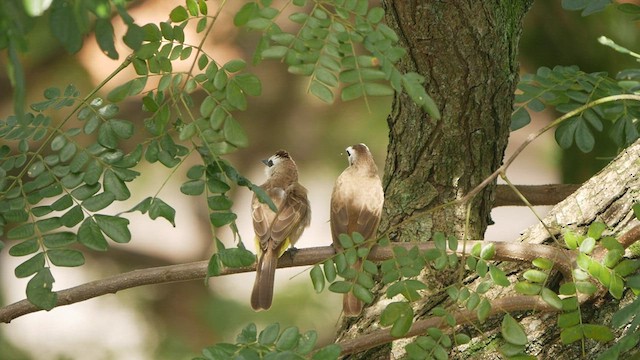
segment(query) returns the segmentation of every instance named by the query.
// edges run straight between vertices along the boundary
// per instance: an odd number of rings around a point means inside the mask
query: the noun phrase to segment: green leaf
[[[280,327],[278,323],[273,323],[268,326],[263,330],[260,333],[258,337],[258,342],[262,345],[270,345],[274,344],[279,335]]]
[[[207,203],[210,210],[227,210],[231,209],[233,203],[229,198],[224,195],[217,195],[213,196],[209,196],[207,199]]]
[[[114,195],[115,200],[122,201],[128,199],[131,195],[124,181],[119,178],[111,169],[107,169],[104,174],[104,187],[105,191]]]
[[[317,97],[321,100],[327,103],[332,103],[334,99],[334,96],[332,92],[329,87],[318,81],[312,81],[309,89],[311,93]]]
[[[149,216],[151,219],[155,219],[158,217],[162,217],[169,221],[175,228],[175,209],[174,209],[159,198],[155,197],[157,198],[153,198],[149,208]]]
[[[253,2],[248,2],[242,6],[242,8],[238,11],[234,17],[234,25],[238,27],[245,26],[249,20],[256,17],[258,14],[259,7],[257,3]]]
[[[622,279],[618,276],[617,275],[613,275],[612,277],[611,275],[611,281],[608,287],[609,288],[609,292],[613,297],[617,299],[621,299],[624,291],[624,283]]]
[[[84,218],[84,213],[80,205],[76,205],[68,211],[68,212],[61,216],[61,223],[66,227],[70,228],[75,226],[81,222]]]
[[[19,243],[12,246],[9,251],[9,255],[17,257],[32,254],[38,251],[40,247],[37,238],[32,238]]]
[[[227,212],[212,212],[209,216],[211,224],[215,227],[218,228],[226,225],[231,223],[236,220],[237,216],[235,213]]]
[[[493,242],[482,247],[480,254],[480,258],[484,260],[491,260],[495,254],[495,244],[494,246]]]
[[[53,4],[49,20],[51,31],[55,38],[60,41],[68,52],[75,53],[82,47],[82,37],[84,32],[80,27],[74,10],[74,6],[71,6],[65,2],[57,1],[53,3]]]
[[[570,344],[577,341],[581,340],[583,337],[582,325],[576,325],[562,330],[560,336],[561,334],[561,341],[565,344]]]
[[[336,360],[340,357],[341,350],[340,346],[336,344],[332,344],[322,348],[314,353],[312,360]]]
[[[531,269],[524,272],[523,277],[527,280],[534,283],[543,283],[547,278],[547,273],[538,270],[532,269]]]
[[[543,287],[540,294],[543,300],[549,304],[550,305],[560,310],[562,310],[562,302],[558,295],[556,293],[549,289],[545,287]]]
[[[277,350],[284,351],[291,350],[297,345],[300,338],[300,334],[298,328],[294,326],[285,329],[279,337],[275,345]]]
[[[494,265],[490,265],[489,267],[489,271],[491,278],[493,282],[500,286],[505,287],[509,286],[511,284],[509,280],[506,276],[504,272],[496,266]]]
[[[115,201],[115,194],[105,191],[85,200],[81,204],[85,209],[93,212],[101,210],[105,208]]]
[[[245,94],[252,96],[259,96],[262,90],[261,83],[258,77],[252,74],[239,74],[234,77],[236,83]]]
[[[183,194],[193,196],[201,195],[204,191],[205,183],[203,180],[199,179],[197,180],[191,180],[186,182],[181,185],[180,190]]]
[[[239,123],[239,122],[232,117],[228,117],[225,121],[223,130],[224,136],[227,141],[233,145],[237,147],[247,147],[249,143],[248,137],[245,131]]]
[[[556,141],[561,148],[565,149],[569,149],[573,143],[574,136],[578,125],[578,120],[574,118],[565,121],[558,126],[555,133],[555,137]]]
[[[579,247],[579,251],[584,254],[590,254],[593,250],[594,249],[596,244],[596,240],[595,239],[591,237],[586,237],[582,242]]]
[[[125,218],[117,216],[111,216],[99,214],[95,214],[94,218],[100,230],[110,238],[114,241],[118,243],[128,243],[131,239],[131,234],[128,228],[129,220]]]
[[[79,227],[77,236],[78,242],[89,248],[93,250],[100,251],[106,251],[108,248],[108,244],[102,232],[97,224],[92,217],[87,217]]]
[[[537,258],[532,261],[533,265],[543,270],[548,270],[552,269],[554,263],[550,260],[545,258]]]
[[[590,295],[594,294],[597,290],[597,287],[592,283],[588,281],[577,281],[575,284],[576,291],[580,293]]]
[[[218,253],[214,253],[211,257],[208,263],[207,272],[207,277],[216,276],[220,275],[222,271],[223,266]]]
[[[592,238],[596,240],[599,239],[606,228],[606,224],[600,222],[595,222],[591,223],[588,229],[587,236]]]
[[[86,262],[82,253],[76,250],[68,249],[54,249],[47,251],[47,256],[52,263],[57,266],[70,267],[74,267],[82,265]]]
[[[36,273],[42,269],[45,265],[45,258],[44,253],[40,252],[22,263],[15,268],[14,273],[17,278],[22,278],[30,276]]]
[[[321,293],[325,286],[325,277],[323,272],[319,265],[315,264],[317,265],[314,265],[310,272],[310,275],[314,289],[317,293]]]
[[[184,21],[184,20],[188,19],[188,14],[186,9],[182,6],[177,6],[171,11],[169,16],[172,22],[176,22],[175,23]]]
[[[28,282],[26,290],[27,299],[38,308],[45,310],[50,310],[56,305],[57,299],[57,294],[52,291],[53,282],[55,281],[48,267],[42,269]]]
[[[342,89],[341,96],[342,101],[348,101],[356,99],[364,95],[364,91],[363,87],[361,83],[357,83],[349,85]]]
[[[557,322],[559,327],[562,328],[568,328],[579,324],[581,319],[580,318],[580,312],[577,310],[569,312],[567,312],[563,313],[558,316],[558,320]]]
[[[115,60],[119,57],[114,44],[114,30],[110,18],[105,19],[101,18],[98,18],[95,23],[95,26],[94,30],[97,42],[101,50],[110,58]]]
[[[323,264],[324,274],[327,280],[327,281],[332,282],[336,279],[336,267],[332,259],[327,259]]]
[[[501,326],[501,333],[503,338],[509,343],[516,345],[526,345],[528,341],[526,334],[522,325],[517,322],[510,314],[506,314],[503,319]]]
[[[226,266],[232,268],[237,268],[249,266],[255,263],[256,259],[254,254],[247,250],[243,248],[237,247],[239,248],[221,249],[218,251],[220,261]]]
[[[636,297],[631,303],[618,310],[613,316],[611,320],[611,323],[614,328],[619,328],[627,324],[637,315],[640,310],[640,297]]]
[[[485,321],[488,317],[491,311],[491,304],[486,298],[482,298],[479,304],[476,309],[478,319],[481,323]]]
[[[8,231],[7,235],[7,239],[12,240],[23,239],[31,237],[35,235],[35,230],[34,223],[27,223],[15,227]]]
[[[352,286],[353,285],[349,282],[345,281],[336,281],[331,284],[328,289],[332,292],[339,293],[347,293],[351,290]]]
[[[514,288],[515,291],[524,295],[538,295],[542,289],[542,285],[534,284],[526,282],[517,282]]]
[[[247,102],[245,94],[242,91],[240,87],[236,82],[234,78],[228,82],[225,90],[226,98],[230,105],[239,110],[243,111],[247,109]],[[223,71],[218,73],[224,73]]]
[[[357,298],[368,304],[372,303],[374,299],[372,292],[360,284],[356,283],[353,288],[353,293],[356,297]]]
[[[531,118],[529,113],[524,106],[519,107],[512,113],[511,120],[510,130],[513,131],[517,130],[527,125],[531,122]]]
[[[398,302],[393,302],[388,304],[383,311],[380,318],[380,324],[383,326],[389,326],[396,322],[398,318],[402,316],[402,314],[407,312],[411,310],[409,303],[402,301]]]
[[[374,83],[368,82],[363,84],[364,90],[367,95],[374,96],[390,96],[394,94],[394,90],[389,86],[385,84],[381,83]]]
[[[43,241],[44,245],[48,248],[55,248],[64,247],[76,242],[77,238],[75,233],[71,232],[59,232],[53,233],[43,235]]]

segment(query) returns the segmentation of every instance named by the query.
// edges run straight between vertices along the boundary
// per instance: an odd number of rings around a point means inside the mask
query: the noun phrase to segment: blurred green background
[[[25,316],[0,326],[0,359],[191,359],[204,347],[217,342],[234,341],[236,334],[249,322],[257,322],[259,329],[276,320],[283,326],[296,325],[303,331],[317,329],[322,343],[331,342],[340,314],[341,296],[326,292],[316,296],[308,279],[308,268],[279,271],[273,308],[269,312],[254,313],[248,301],[254,274],[246,274],[210,279],[207,285],[200,281],[140,287],[69,306]],[[366,142],[374,154],[379,169],[383,170],[387,143],[386,120],[392,98],[379,98],[367,105],[361,101],[328,105],[307,94],[307,79],[292,76],[278,62],[267,62],[253,69],[263,82],[263,96],[250,99],[249,110],[236,116],[249,134],[250,146],[229,156],[229,160],[256,184],[265,179],[260,161],[281,148],[287,149],[298,163],[302,183],[309,189],[313,212],[312,225],[301,238],[298,248],[331,244],[328,227],[328,202],[333,181],[347,164],[343,148],[356,143]],[[87,253],[87,265],[76,269],[53,268],[57,290],[134,269],[208,259],[213,251],[205,199],[189,198],[178,191],[188,165],[183,167],[162,190],[159,196],[177,209],[176,229],[161,219],[154,222],[143,216],[131,215],[133,239],[130,245],[114,246],[108,253]],[[526,18],[519,52],[522,72],[534,72],[539,66],[576,65],[586,72],[606,71],[613,75],[619,70],[636,66],[634,60],[599,44],[595,40],[602,34],[629,48],[637,50],[638,41],[636,23],[614,9],[585,18],[576,13],[563,11],[559,1],[537,0]],[[120,63],[102,55],[92,38],[87,38],[80,53],[70,55],[52,38],[46,21],[38,21],[29,38],[30,50],[23,58],[28,85],[27,104],[38,101],[47,87],[74,84],[83,96]],[[604,144],[588,155],[573,150],[561,152],[550,135],[539,141],[515,163],[512,178],[516,183],[582,182],[606,164],[616,151],[612,144]],[[206,50],[222,62],[238,56],[250,61],[256,35],[235,29],[231,22],[233,14],[243,3],[227,4]],[[24,299],[25,279],[14,279],[13,270],[19,262],[4,251],[0,252],[0,306]],[[523,227],[535,221],[529,212],[495,212],[488,237],[504,240],[513,239]],[[170,173],[161,166],[141,164],[138,170],[144,175],[133,183],[131,206],[157,190]],[[142,1],[132,3],[131,14],[139,24],[167,19],[169,9],[182,2],[167,1],[158,2]],[[234,211],[238,212],[240,233],[247,247],[253,249],[252,231],[248,211],[251,193],[240,188],[234,195]],[[5,72],[0,74],[0,119],[12,114],[12,90]],[[553,119],[554,113],[547,111],[534,115],[533,124],[512,134],[511,146],[516,145],[533,130]],[[122,102],[120,117],[133,120],[141,126],[144,117],[138,97]],[[127,80],[133,73],[120,75],[104,92]],[[113,21],[117,37],[121,37],[124,30],[119,19]],[[231,233],[215,234],[232,246]],[[49,114],[58,121],[67,114],[63,111]],[[3,52],[0,62],[6,66],[6,56]],[[125,47],[119,46],[120,53],[126,55]]]

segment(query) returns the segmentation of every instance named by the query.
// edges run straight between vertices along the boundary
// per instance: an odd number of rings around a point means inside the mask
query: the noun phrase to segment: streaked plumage
[[[330,220],[332,237],[334,246],[337,250],[341,250],[338,235],[344,233],[350,235],[354,232],[359,232],[366,240],[375,237],[377,228],[380,220],[384,198],[383,190],[376,165],[368,148],[365,144],[358,144],[348,147],[346,150],[349,162],[349,166],[343,171],[336,181],[331,198],[331,207]],[[343,300],[343,311],[346,316],[357,316],[361,311],[364,304],[351,293],[346,293]],[[360,269],[362,263],[358,261],[353,267]]]
[[[251,298],[251,304],[254,310],[268,310],[272,305],[275,270],[279,259],[289,246],[293,246],[300,237],[306,227],[310,225],[311,212],[306,189],[298,183],[298,177],[297,166],[286,151],[281,150],[263,162],[266,166],[267,180],[261,186],[271,198],[279,212],[273,212],[268,205],[260,202],[254,193],[252,201],[252,215],[256,246],[259,255],[256,270],[256,277]]]

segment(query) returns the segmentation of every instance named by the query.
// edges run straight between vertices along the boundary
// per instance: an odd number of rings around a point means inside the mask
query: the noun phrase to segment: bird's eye
[[[347,156],[351,156],[351,154],[349,150],[346,150]]]
[[[274,163],[272,160],[268,160],[268,166],[271,167],[275,164]]]

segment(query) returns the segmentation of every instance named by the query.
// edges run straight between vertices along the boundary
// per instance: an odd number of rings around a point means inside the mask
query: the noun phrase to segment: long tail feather
[[[261,255],[256,270],[256,277],[251,298],[251,305],[253,309],[257,311],[262,310],[268,310],[272,305],[275,271],[277,267],[278,255],[273,249],[269,249]]]
[[[357,298],[355,296],[353,293],[345,293],[343,299],[343,308],[344,316],[349,317],[354,317],[359,316],[363,308],[363,302]],[[362,265],[362,261],[358,260],[353,266],[356,270],[361,271]]]

